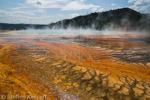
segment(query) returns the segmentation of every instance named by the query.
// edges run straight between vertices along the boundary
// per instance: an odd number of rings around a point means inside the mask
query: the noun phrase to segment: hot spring
[[[56,34],[61,35],[63,34],[64,35],[81,34],[113,34],[117,32],[115,31],[102,31],[90,29],[40,29],[42,30],[36,29],[38,30],[32,29],[26,29],[28,30],[24,30],[14,31],[14,33],[21,34],[29,34],[42,35],[46,34],[47,35],[58,35]]]

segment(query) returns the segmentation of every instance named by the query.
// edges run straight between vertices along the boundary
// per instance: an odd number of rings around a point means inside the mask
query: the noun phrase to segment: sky
[[[144,13],[150,13],[150,0],[0,0],[0,23],[16,23],[21,24],[19,23],[32,24],[51,24],[49,23],[60,21],[58,20],[69,19],[80,15],[84,15],[89,14],[93,12],[101,12],[125,7],[129,7],[139,12]]]

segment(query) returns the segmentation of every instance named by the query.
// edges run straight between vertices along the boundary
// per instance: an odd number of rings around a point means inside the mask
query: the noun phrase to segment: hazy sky
[[[0,0],[0,23],[21,23],[44,24],[48,24],[52,22],[56,22],[56,21],[68,18],[71,18],[79,15],[83,15],[88,14],[92,12],[99,12],[106,11],[112,9],[120,8],[125,7],[130,7],[140,12],[145,13],[150,13],[150,0]]]

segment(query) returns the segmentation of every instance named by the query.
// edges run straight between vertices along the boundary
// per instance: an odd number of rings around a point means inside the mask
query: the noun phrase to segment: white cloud
[[[57,10],[55,10],[56,12],[55,14],[51,15],[47,12],[51,12],[46,9],[49,8],[58,8],[62,11],[67,11],[74,10],[72,11],[79,10],[87,10],[96,11],[98,10],[100,6],[98,6],[91,4],[87,3],[86,0],[25,0],[25,2],[20,4],[20,3],[15,7],[8,10],[0,10],[0,22],[11,23],[30,23],[34,24],[38,23],[43,24],[47,24],[52,22],[55,21],[55,22],[61,20],[68,18],[75,17],[79,15],[80,14],[73,14],[67,13],[67,17],[65,14],[57,14]],[[44,15],[46,16],[43,16]]]
[[[130,7],[136,10],[141,11],[146,13],[150,12],[150,0],[128,0],[128,3],[132,3],[134,4]]]
[[[92,12],[96,12],[98,8],[92,8],[92,10],[91,8]]]
[[[62,10],[85,10],[89,9],[93,10],[98,8],[100,7],[92,4],[85,4],[85,1],[87,0],[26,0],[26,4],[32,5],[33,7],[42,8],[60,8]]]
[[[60,8],[66,3],[70,1],[68,0],[26,0],[26,4],[29,4],[35,7],[40,8]]]
[[[131,3],[137,1],[135,0],[128,0],[128,3]]]
[[[87,0],[78,0],[81,2],[85,2]]]
[[[81,14],[70,14],[71,18],[73,18],[79,16]]]
[[[16,11],[12,11],[0,10],[0,22],[3,23],[19,23],[34,24],[48,24],[54,21],[58,21],[63,19],[67,17],[61,14],[50,15],[46,15],[34,16],[35,15],[31,12],[27,12],[23,11],[25,12]]]
[[[68,3],[66,6],[62,7],[62,10],[81,10],[92,9],[96,9],[100,7],[98,6],[96,6],[92,4],[86,4],[75,1]]]
[[[116,6],[116,4],[111,4],[112,6]]]
[[[46,11],[42,9],[38,9],[33,11],[34,12],[38,12],[42,13]]]
[[[20,11],[18,10],[12,11],[0,10],[0,15],[35,15],[35,13],[31,11]]]
[[[102,8],[98,10],[100,11],[98,12],[103,12],[104,10],[104,8]]]
[[[47,5],[46,4],[48,5],[53,4],[64,3],[69,1],[67,0],[26,0],[26,3],[30,3],[34,4],[39,2],[39,3]]]

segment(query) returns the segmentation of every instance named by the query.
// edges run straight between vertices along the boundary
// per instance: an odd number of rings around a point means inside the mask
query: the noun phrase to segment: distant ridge
[[[48,27],[48,25],[44,25],[34,24],[14,24],[4,23],[0,23],[0,30],[24,30],[30,28],[39,29],[43,29],[47,27]]]
[[[111,29],[119,30],[117,29],[130,30],[139,30],[146,31],[150,32],[150,14],[142,14],[132,9],[128,8],[120,8],[122,9],[118,9],[102,12],[97,12],[86,15],[80,16],[74,17],[76,18],[62,20],[55,23],[52,23],[48,25],[44,25],[30,24],[8,24],[0,23],[0,30],[19,30],[31,28],[40,29],[48,28],[53,29],[51,28],[57,29],[61,28],[66,29],[71,27],[72,28],[82,28],[87,29],[85,28],[90,28],[98,30],[108,29],[112,30]]]
[[[65,28],[65,29],[69,27],[80,28],[93,28],[98,30],[107,29],[116,29],[133,30],[143,30],[150,31],[150,16],[147,15],[149,14],[142,14],[129,8],[120,8],[122,9],[117,9],[104,12],[101,12],[97,13],[97,12],[82,16],[79,16],[71,19],[67,19],[53,23],[48,26],[51,28]]]

